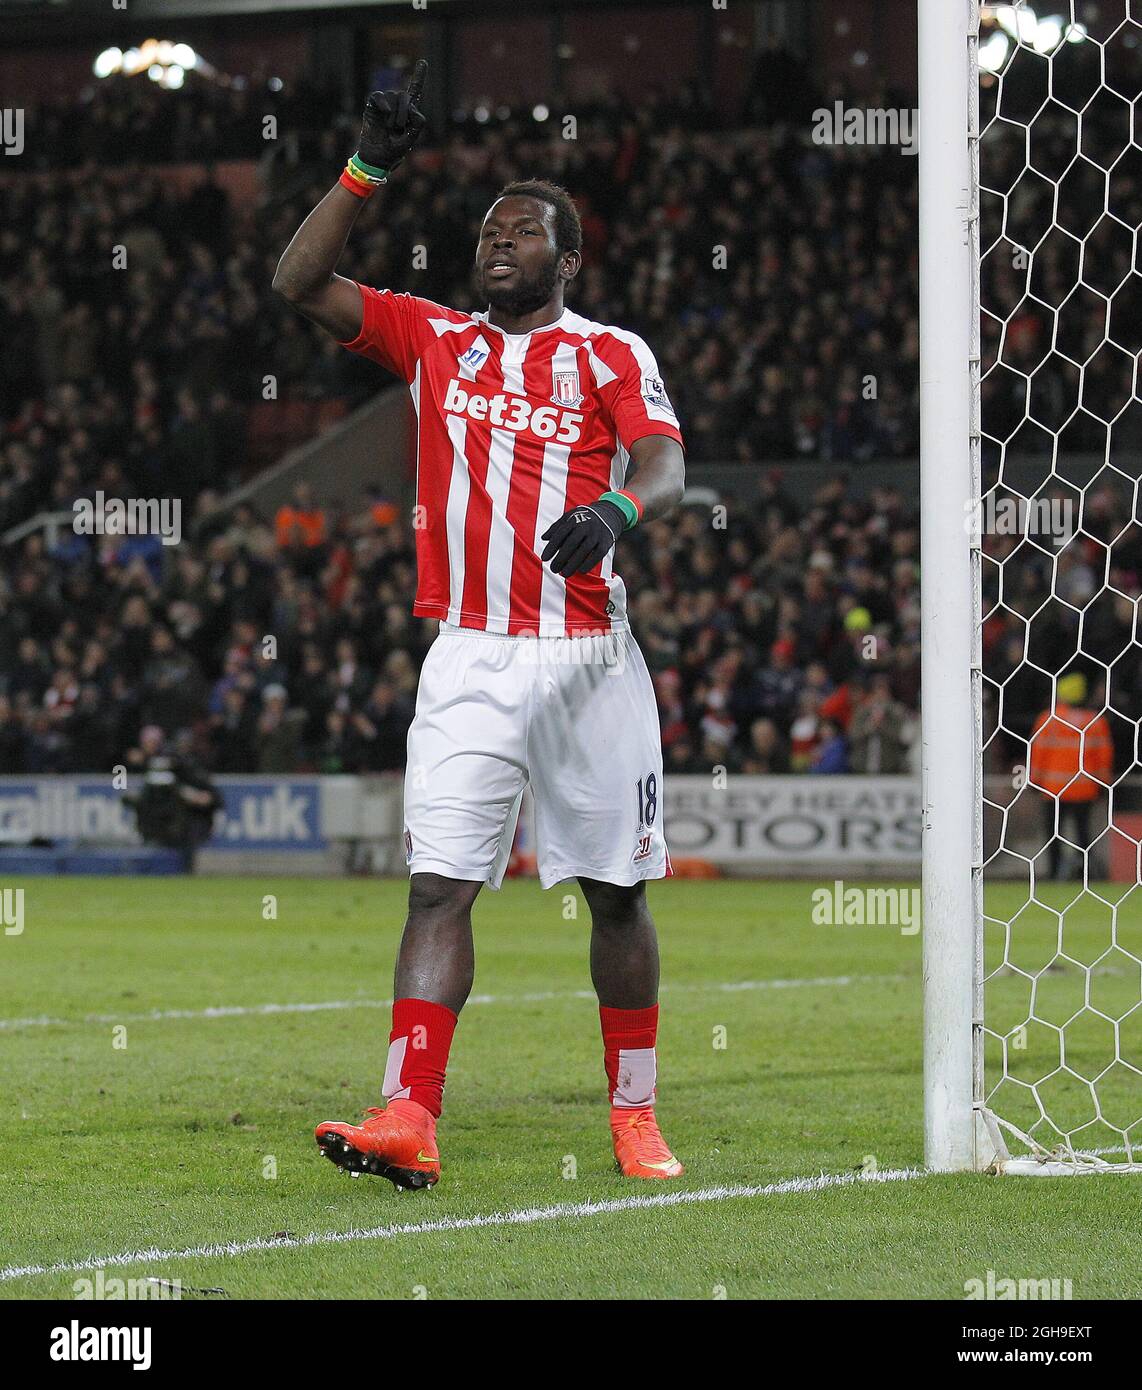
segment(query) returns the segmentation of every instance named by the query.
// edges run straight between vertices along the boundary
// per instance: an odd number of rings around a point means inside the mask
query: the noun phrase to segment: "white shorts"
[[[421,670],[415,717],[409,732],[404,796],[406,853],[411,873],[428,873],[500,887],[507,866],[524,788],[530,783],[534,804],[538,872],[543,888],[577,875],[623,886],[670,873],[662,822],[662,752],[656,700],[644,659],[629,631],[586,637],[518,637],[483,633],[443,623]]]

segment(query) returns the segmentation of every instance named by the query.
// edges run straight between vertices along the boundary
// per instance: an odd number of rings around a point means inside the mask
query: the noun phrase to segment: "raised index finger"
[[[423,89],[427,73],[428,65],[426,59],[419,59],[415,65],[407,89],[410,105],[419,102]]]

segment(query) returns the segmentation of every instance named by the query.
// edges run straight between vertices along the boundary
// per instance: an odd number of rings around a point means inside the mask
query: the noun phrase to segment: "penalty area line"
[[[124,1253],[39,1265],[10,1266],[0,1269],[0,1283],[38,1276],[126,1267],[137,1264],[203,1258],[227,1258],[282,1249],[298,1249],[490,1228],[527,1225],[565,1219],[579,1219],[621,1212],[675,1207],[729,1200],[816,1193],[835,1188],[909,1180],[926,1176],[921,1169],[906,1168],[867,1173],[820,1174],[808,1177],[791,1178],[764,1185],[733,1185],[519,1209],[466,1217],[449,1217],[424,1221],[277,1238],[259,1238],[176,1249],[147,1248]]]

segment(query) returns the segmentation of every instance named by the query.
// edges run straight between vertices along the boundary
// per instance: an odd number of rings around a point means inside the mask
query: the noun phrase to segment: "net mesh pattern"
[[[1142,567],[1142,403],[1138,394],[1142,340],[1142,19],[1131,0],[1084,2],[1034,10],[1030,5],[982,7],[974,163],[978,169],[978,389],[975,449],[980,491],[969,520],[978,540],[977,706],[982,752],[982,818],[977,884],[982,896],[976,1069],[978,1098],[1035,1152],[1077,1162],[1142,1162],[1142,887],[1138,887],[1142,808],[1138,737],[1142,690],[1139,602]]]

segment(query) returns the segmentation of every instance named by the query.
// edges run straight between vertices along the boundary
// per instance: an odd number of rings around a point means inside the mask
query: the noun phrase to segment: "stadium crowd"
[[[340,514],[329,514],[300,483],[290,503],[266,519],[248,505],[203,515],[192,537],[167,552],[157,537],[73,537],[50,553],[40,532],[25,538],[0,587],[0,772],[98,771],[129,761],[144,727],[159,727],[170,744],[217,772],[380,771],[402,768],[419,667],[436,627],[409,614],[415,571],[410,520],[377,495]],[[920,668],[918,528],[913,505],[891,487],[862,491],[838,474],[806,497],[776,467],[738,499],[698,492],[675,516],[624,536],[619,564],[632,596],[631,621],[651,669],[659,704],[668,769],[678,772],[898,773],[916,770]],[[1115,543],[1130,514],[1130,491],[1106,485],[1088,494],[1086,524],[1052,552],[1011,535],[986,536],[984,645],[989,729],[989,768],[1008,771],[1022,760],[1035,718],[1051,703],[1051,675],[1082,671],[1095,710],[1108,703],[1117,774],[1134,763],[1134,716],[1142,694],[1142,653],[1132,639],[1133,607],[1142,586],[1142,548],[1135,528]],[[1109,559],[1111,588],[1091,603]]]
[[[247,75],[206,77],[192,70],[183,86],[173,90],[141,78],[117,75],[93,82],[65,96],[46,96],[26,108],[26,127],[35,134],[29,143],[28,160],[34,170],[60,170],[90,164],[106,169],[131,163],[160,164],[260,157],[266,153],[265,118],[271,115],[284,135],[316,132],[330,126],[340,116],[332,93],[302,79],[286,84],[261,66]]]
[[[681,93],[630,111],[613,102],[582,109],[575,141],[527,114],[482,127],[466,118],[411,162],[392,191],[366,208],[344,263],[350,275],[452,304],[471,303],[470,263],[479,222],[502,183],[535,169],[568,185],[582,208],[587,258],[570,303],[581,313],[632,327],[652,343],[686,426],[690,460],[751,462],[801,457],[839,462],[907,455],[916,447],[915,165],[895,149],[837,150],[809,142],[807,122],[715,132],[699,98]],[[275,399],[354,403],[385,381],[379,370],[351,359],[275,301],[269,288],[277,256],[353,145],[356,116],[325,117],[316,93],[279,93],[277,155],[294,152],[287,196],[269,196],[259,208],[235,204],[208,164],[184,187],[148,160],[238,154],[248,147],[263,97],[191,83],[177,93],[127,79],[98,84],[96,97],[29,115],[26,172],[0,184],[0,531],[95,488],[178,495],[190,507],[203,488],[224,489],[262,458],[254,433],[266,420],[267,380]],[[75,131],[79,140],[64,168],[55,168]],[[290,141],[298,127],[312,136],[300,152]]]
[[[235,484],[246,470],[250,405],[261,397],[271,377],[281,406],[294,396],[344,400],[358,398],[370,388],[349,357],[270,304],[265,251],[208,172],[182,196],[155,172],[101,173],[74,171],[48,179],[22,178],[0,184],[0,530],[6,530],[45,510],[68,510],[76,497],[93,494],[179,497],[190,510],[202,491]]]
[[[0,605],[0,772],[96,771],[129,761],[143,728],[158,727],[172,746],[218,772],[377,771],[401,768],[420,664],[436,626],[409,616],[414,571],[413,536],[406,518],[381,497],[366,498],[345,515],[328,515],[301,483],[294,498],[269,519],[247,506],[207,516],[164,565],[161,541],[153,537],[72,538],[51,553],[39,533],[27,537],[5,582]],[[773,470],[754,496],[712,507],[705,499],[624,539],[621,566],[633,597],[632,620],[654,677],[669,767],[676,771],[897,772],[911,768],[918,689],[917,529],[899,494],[883,489],[858,502],[837,477],[803,506]]]

